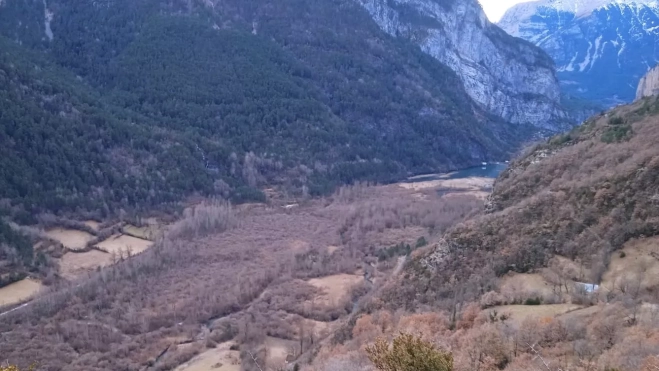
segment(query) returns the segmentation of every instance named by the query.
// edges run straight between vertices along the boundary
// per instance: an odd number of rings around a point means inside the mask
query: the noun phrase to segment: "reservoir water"
[[[461,179],[473,177],[490,178],[494,179],[508,166],[503,163],[489,163],[482,166],[473,167],[444,174],[434,174],[422,175],[410,178],[405,182],[410,183],[414,183],[426,181],[454,179]]]
[[[506,164],[496,163],[492,163],[484,166],[478,167],[474,167],[461,170],[448,174],[447,179],[459,179],[473,177],[496,178],[507,166]]]

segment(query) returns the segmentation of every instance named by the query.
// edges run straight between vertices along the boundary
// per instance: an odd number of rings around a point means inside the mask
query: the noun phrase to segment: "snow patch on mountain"
[[[594,45],[590,42],[587,43],[589,43],[589,47],[585,58],[579,65],[579,71],[583,71],[585,70],[587,66],[591,64],[591,54],[593,46]]]
[[[54,39],[54,35],[51,27],[51,23],[53,19],[54,15],[54,13],[53,12],[49,10],[47,5],[46,0],[43,0],[44,10],[44,24],[46,37],[47,37],[50,42]]]

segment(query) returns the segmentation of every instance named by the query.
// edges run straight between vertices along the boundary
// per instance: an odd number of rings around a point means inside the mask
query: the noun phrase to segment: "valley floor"
[[[73,283],[50,287],[32,301],[0,317],[0,352],[3,358],[22,365],[37,362],[50,370],[175,370],[184,371],[253,369],[257,363],[264,369],[280,369],[293,362],[310,362],[309,354],[326,342],[356,314],[361,300],[373,295],[405,261],[402,256],[435,241],[443,230],[482,207],[483,201],[469,192],[481,192],[475,182],[468,191],[461,187],[456,194],[446,195],[446,185],[410,189],[401,185],[344,187],[329,199],[308,200],[300,203],[274,202],[268,205],[244,205],[234,208],[224,204],[204,203],[175,225],[149,249],[147,243],[133,244],[135,238],[117,233],[97,244],[98,248],[78,252],[91,238],[81,232],[49,231],[50,237],[59,238],[68,249],[60,261],[61,274]],[[105,259],[109,251],[127,244],[139,250],[129,259]],[[97,274],[91,271],[103,267]]]

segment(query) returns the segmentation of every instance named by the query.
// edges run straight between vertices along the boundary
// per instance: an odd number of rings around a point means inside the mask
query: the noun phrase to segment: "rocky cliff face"
[[[652,96],[659,95],[659,65],[648,72],[641,80],[638,86],[637,91],[636,98],[637,100],[646,97]]]
[[[411,0],[355,0],[364,7],[383,30],[392,35],[409,39],[420,46],[422,50],[453,69],[461,79],[468,94],[488,111],[513,123],[534,125],[548,130],[560,130],[565,126],[566,116],[560,107],[560,91],[552,60],[541,50],[526,42],[511,37],[489,21],[476,0],[463,1]]]
[[[565,93],[584,98],[604,106],[610,106],[632,101],[635,97],[636,82],[659,60],[657,45],[659,41],[659,2],[652,0],[542,0],[517,5],[509,10],[498,24],[511,35],[522,38],[535,44],[544,49],[556,61],[557,75]]]

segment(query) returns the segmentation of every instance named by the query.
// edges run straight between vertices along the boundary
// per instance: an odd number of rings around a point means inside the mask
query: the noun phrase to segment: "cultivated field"
[[[149,248],[154,243],[150,241],[126,235],[116,234],[96,245],[100,249],[110,254],[127,256],[129,253],[133,255],[140,254]]]
[[[41,290],[42,286],[40,282],[30,279],[23,279],[23,280],[13,283],[0,289],[0,306],[15,304],[22,302],[37,294]]]
[[[81,250],[85,248],[88,242],[94,239],[94,236],[86,232],[81,231],[73,229],[56,228],[50,229],[45,232],[48,237],[55,240],[60,242],[65,247],[72,250]]]
[[[122,228],[122,232],[127,235],[135,237],[141,239],[154,241],[163,231],[163,228],[157,224],[149,224],[143,227],[139,227],[131,225],[127,225]]]
[[[91,250],[83,253],[74,253],[70,252],[64,255],[59,261],[60,269],[60,274],[65,278],[71,280],[94,271],[96,268],[108,266],[112,264],[112,255],[96,250]]]

